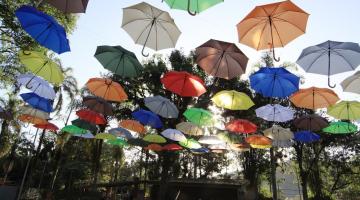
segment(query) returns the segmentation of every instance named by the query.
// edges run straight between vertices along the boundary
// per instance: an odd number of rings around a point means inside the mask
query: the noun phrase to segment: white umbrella
[[[19,113],[21,114],[28,115],[40,118],[46,120],[50,119],[49,113],[47,113],[43,111],[33,108],[29,106],[23,106],[19,108]]]
[[[278,104],[270,105],[272,104],[268,104],[266,105],[261,107],[255,110],[257,117],[259,117],[267,121],[280,122],[285,122],[293,119],[294,117],[294,110],[290,108],[282,106]]]
[[[17,77],[17,82],[18,86],[24,86],[28,89],[32,91],[38,95],[45,98],[53,100],[56,96],[54,89],[52,88],[48,82],[41,78],[32,74],[28,73],[29,74],[22,74]]]
[[[145,46],[155,50],[158,50],[175,47],[177,41],[181,33],[181,32],[169,14],[169,13],[152,6],[147,3],[143,2],[129,7],[123,8],[123,15],[122,28],[131,36],[135,43],[143,45],[142,53],[145,57],[149,56],[144,54],[144,50]]]
[[[342,86],[344,92],[350,92],[360,94],[360,71],[357,71],[356,73],[351,76],[347,77],[346,79],[341,82],[341,86]]]
[[[187,140],[187,139],[183,133],[175,129],[167,129],[161,132],[162,137],[163,135],[166,139],[167,138],[174,141],[178,141],[178,142]]]
[[[165,118],[177,118],[179,113],[179,112],[176,106],[168,99],[158,95],[153,97],[148,97],[144,99],[145,105],[148,108],[153,112]]]
[[[273,140],[272,143],[273,146],[280,147],[287,147],[292,145],[292,141],[291,141],[294,137],[293,133],[289,130],[291,129],[286,129],[280,126],[276,125],[274,125],[274,126],[263,131],[264,135],[269,138]]]
[[[209,135],[211,136],[203,136],[197,141],[200,142],[198,143],[211,145],[216,144],[220,144],[225,143],[224,141],[220,139],[217,136],[213,135]]]

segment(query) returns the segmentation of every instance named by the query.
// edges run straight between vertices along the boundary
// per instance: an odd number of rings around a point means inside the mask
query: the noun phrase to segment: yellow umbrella
[[[332,116],[337,119],[350,120],[356,120],[360,119],[360,102],[356,101],[342,101],[338,103],[329,107],[328,106],[327,113],[328,115]]]
[[[30,51],[20,51],[19,54],[19,58],[22,64],[24,64],[26,68],[33,72],[34,74],[42,77],[46,80],[56,85],[58,85],[62,83],[64,79],[64,76],[59,66],[49,58],[42,52]]]
[[[255,105],[251,99],[247,94],[233,90],[223,90],[214,95],[214,96],[211,100],[218,106],[224,108],[232,110],[246,110]]]

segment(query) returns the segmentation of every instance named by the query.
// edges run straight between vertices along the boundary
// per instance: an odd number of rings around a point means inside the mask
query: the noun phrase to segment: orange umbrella
[[[250,136],[246,138],[245,137],[245,141],[251,145],[262,146],[268,146],[272,144],[272,140],[267,137],[260,135],[252,135]]]
[[[156,144],[149,144],[148,146],[143,149],[147,150],[158,151],[162,151],[163,149],[164,148],[160,145]]]
[[[140,123],[138,121],[132,120],[121,120],[123,121],[119,122],[119,126],[124,127],[122,128],[128,129],[135,132],[142,134],[145,134],[146,130],[144,126]]]
[[[296,106],[302,108],[312,109],[325,108],[335,104],[339,99],[338,95],[333,91],[327,88],[325,88],[309,87],[311,88],[301,89],[293,94],[290,98],[290,101]]]
[[[275,58],[274,47],[283,47],[291,41],[306,32],[306,26],[309,14],[304,11],[290,1],[284,1],[276,3],[268,4],[260,6],[256,6],[237,26],[239,42],[244,44],[257,50],[272,48],[274,59],[278,61],[280,60]]]
[[[59,129],[55,124],[48,122],[47,123],[37,124],[34,125],[34,127],[41,129],[49,130],[54,132],[58,130]]]
[[[36,124],[44,124],[48,123],[45,119],[39,118],[31,115],[23,114],[19,116],[18,119],[23,122],[27,123]]]
[[[86,84],[87,88],[95,95],[109,101],[121,102],[128,99],[128,97],[124,90],[120,84],[111,80],[112,79],[98,78],[90,78]]]

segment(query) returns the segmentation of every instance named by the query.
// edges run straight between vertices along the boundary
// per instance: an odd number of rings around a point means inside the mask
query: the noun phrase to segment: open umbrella
[[[127,50],[120,46],[98,46],[95,55],[94,55],[97,60],[103,65],[103,67],[109,70],[115,74],[120,76],[123,77],[129,77],[131,78],[139,76],[141,72],[143,69],[143,67],[138,60],[135,54],[134,53]]]
[[[198,97],[202,95],[202,94],[206,92],[206,89],[204,85],[204,82],[200,77],[196,76],[184,71],[179,72],[175,71],[171,71],[166,73],[165,73],[163,77],[161,78],[161,82],[167,90],[184,97]]]
[[[194,16],[199,13],[219,3],[224,2],[224,0],[161,0],[164,1],[173,9],[186,10],[190,15]]]
[[[162,130],[161,135],[168,139],[179,142],[179,141],[183,141],[187,139],[183,133],[178,130],[174,129],[167,129],[163,131]]]
[[[115,135],[107,133],[100,133],[95,135],[95,139],[106,140],[116,140],[117,138]]]
[[[236,133],[240,133],[249,134],[253,133],[257,131],[257,126],[253,123],[247,120],[241,119],[236,119],[231,121],[225,125],[226,130]]]
[[[53,111],[53,100],[48,99],[41,97],[35,93],[22,93],[24,94],[20,94],[21,98],[27,103],[32,106],[32,107],[48,113]]]
[[[163,149],[163,147],[161,145],[157,144],[149,144],[148,146],[144,148],[145,150],[158,151],[162,151]]]
[[[203,147],[199,148],[192,148],[190,149],[193,154],[203,154],[208,153],[211,151],[207,148]]]
[[[201,144],[205,144],[210,145],[215,144],[219,144],[226,143],[217,136],[215,135],[206,135],[208,136],[203,136],[197,141]]]
[[[310,131],[299,131],[294,133],[294,140],[302,143],[310,143],[320,140],[320,136],[315,133],[314,133]]]
[[[211,99],[217,106],[231,110],[247,110],[256,104],[254,104],[254,103],[248,95],[242,92],[240,92],[233,90],[224,90],[215,94]]]
[[[203,135],[203,130],[198,126],[190,122],[182,122],[176,125],[176,129],[184,133],[185,134],[194,136],[198,136]]]
[[[330,89],[325,88],[309,87],[311,88],[301,89],[295,93],[290,97],[290,101],[297,107],[311,109],[315,110],[315,109],[328,107],[336,103],[339,99],[338,95],[333,91]]]
[[[106,124],[107,122],[107,121],[104,116],[94,111],[87,109],[81,109],[76,112],[76,115],[81,119],[90,122],[90,123],[99,125],[102,124]]]
[[[142,55],[146,57],[149,55],[144,53],[145,46],[155,50],[158,50],[175,47],[177,41],[181,33],[181,32],[174,22],[169,13],[152,6],[147,3],[143,2],[123,9],[123,14],[122,27],[130,36],[134,40],[136,44],[143,44]]]
[[[47,119],[46,121],[45,119],[30,115],[26,114],[22,114],[18,116],[18,120],[19,120],[25,123],[38,124],[43,124],[47,123]]]
[[[53,6],[63,12],[67,14],[72,13],[85,13],[86,11],[87,5],[89,0],[45,0],[45,2]]]
[[[146,133],[146,129],[145,128],[142,124],[137,121],[133,120],[123,120],[119,123],[119,127],[120,126],[126,129],[136,132],[140,134],[144,134]]]
[[[145,105],[148,108],[153,112],[165,118],[177,118],[179,112],[176,106],[168,99],[158,95],[153,97],[148,97],[144,99]]]
[[[195,140],[190,138],[191,139],[183,140],[185,141],[180,141],[179,144],[183,147],[190,149],[198,149],[202,147],[200,143],[199,142]]]
[[[145,141],[141,138],[131,138],[127,140],[127,143],[130,145],[134,146],[145,147],[149,145],[149,143]]]
[[[283,1],[275,3],[257,6],[240,22],[237,25],[239,42],[244,44],[257,50],[268,49],[272,49],[274,59],[279,62],[279,59],[275,58],[275,53],[274,48],[279,47],[283,47],[290,42],[299,36],[305,33],[306,29],[306,26],[309,14],[308,14],[290,1]]]
[[[130,139],[135,137],[127,130],[123,128],[119,127],[117,128],[113,128],[108,131],[109,133],[114,135],[118,137],[123,137],[121,138]]]
[[[20,74],[17,78],[17,84],[20,86],[24,86],[28,89],[32,91],[38,95],[45,98],[53,100],[56,96],[54,89],[52,88],[48,82],[41,78],[28,73],[29,74]]]
[[[96,133],[98,130],[97,126],[94,124],[88,122],[84,120],[78,119],[72,121],[72,125],[74,125],[78,127],[92,132],[92,133]]]
[[[259,117],[267,121],[280,122],[285,122],[293,119],[294,115],[294,110],[288,107],[285,107],[278,104],[270,105],[272,104],[268,104],[266,105],[261,107],[255,110],[256,112],[257,117]]]
[[[303,50],[297,61],[297,65],[298,64],[307,72],[325,75],[329,76],[328,77],[328,86],[333,89],[336,85],[330,85],[330,77],[331,75],[348,71],[355,70],[360,63],[360,47],[357,43],[347,42],[338,42],[329,40],[323,43],[313,46],[311,46]]]
[[[60,25],[58,23],[53,17],[46,14],[40,11],[33,7],[24,5],[15,11],[15,14],[24,30],[30,35],[40,44],[45,47],[55,52],[60,54],[65,52],[70,51],[69,42],[66,36],[65,29]]]
[[[117,146],[124,147],[128,146],[128,143],[122,138],[118,138],[114,140],[107,140],[106,143],[112,145]]]
[[[250,151],[250,146],[251,148],[250,144],[249,144],[245,142],[241,142],[243,143],[239,143],[231,144],[230,146],[232,150],[243,152],[248,151]]]
[[[315,131],[319,131],[328,126],[328,121],[324,118],[318,115],[314,114],[310,115],[308,115],[300,117],[301,118],[296,118],[293,122],[296,128],[304,130]]]
[[[20,114],[30,115],[36,117],[46,120],[50,119],[49,113],[42,111],[38,109],[34,108],[30,106],[21,106],[18,110]]]
[[[170,151],[179,151],[183,149],[180,145],[176,144],[166,144],[168,145],[164,145],[162,148],[163,150]]]
[[[291,129],[286,129],[280,126],[275,125],[263,131],[264,135],[265,136],[271,139],[272,139],[272,145],[275,146],[279,146],[277,147],[283,146],[294,138],[294,134],[289,130]]]
[[[356,73],[351,76],[347,77],[346,79],[341,82],[341,86],[342,86],[344,92],[350,92],[360,94],[360,86],[359,88],[360,82],[360,71],[357,71]]]
[[[25,65],[26,68],[30,70],[33,74],[37,75],[54,84],[57,85],[61,84],[64,80],[64,76],[58,64],[57,64],[47,57],[45,52],[29,51],[23,51],[23,50],[19,52],[19,58],[21,63]]]
[[[94,112],[100,113],[106,116],[109,116],[113,115],[113,108],[111,104],[106,101],[102,98],[93,96],[88,96],[83,98],[83,104],[91,110],[96,111]]]
[[[163,137],[159,135],[155,134],[147,134],[143,139],[144,141],[152,143],[166,143],[166,139]]]
[[[85,134],[89,132],[90,131],[81,128],[74,125],[68,125],[64,127],[61,130],[61,132],[65,132],[71,134]]]
[[[186,119],[195,124],[199,126],[213,126],[215,123],[215,119],[214,121],[213,115],[210,111],[202,109],[203,108],[188,108],[183,114],[186,118]]]
[[[247,142],[251,147],[256,148],[267,148],[271,147],[272,143],[272,140],[267,137],[266,137],[262,135],[252,135],[245,138],[245,142]]]
[[[111,80],[112,79],[100,78],[90,78],[86,84],[86,86],[90,91],[92,93],[97,96],[109,101],[119,102],[123,102],[123,101],[128,99],[128,97],[124,90],[120,84]]]
[[[358,130],[357,126],[351,123],[346,122],[342,122],[341,121],[337,122],[334,122],[330,123],[328,127],[323,128],[323,132],[331,134],[339,134],[341,135],[354,133],[358,131]]]
[[[136,120],[145,125],[148,125],[154,128],[156,128],[158,129],[163,127],[163,124],[160,118],[154,113],[153,112],[141,109],[139,109],[139,110],[132,113],[132,115]]]
[[[89,132],[84,133],[86,134],[72,134],[72,136],[78,137],[86,139],[94,139],[95,138],[93,134]]]
[[[356,101],[342,101],[338,103],[327,108],[327,114],[337,119],[350,120],[356,120],[360,119],[360,102]]]
[[[54,132],[60,129],[54,124],[49,122],[46,123],[42,124],[36,124],[33,126],[40,129],[44,129],[49,130]]]
[[[291,73],[286,69],[281,67],[275,68],[266,67],[262,67],[259,71],[256,72],[250,76],[250,84],[252,89],[261,94],[265,97],[279,97],[281,98],[289,96],[293,93],[299,90],[299,82],[300,78],[297,76]]]
[[[211,39],[205,43],[200,46],[196,48],[196,63],[208,74],[217,77],[227,79],[231,79],[239,76],[245,73],[248,60],[247,56],[238,48],[235,44],[216,40]]]

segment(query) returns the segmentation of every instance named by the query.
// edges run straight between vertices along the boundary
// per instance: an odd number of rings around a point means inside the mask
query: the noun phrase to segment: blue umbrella
[[[294,140],[302,143],[310,143],[316,141],[320,139],[320,136],[315,133],[314,133],[310,131],[299,131],[294,134]]]
[[[133,139],[134,137],[128,130],[120,127],[116,128],[113,128],[108,131],[109,133],[118,137],[120,137],[128,139]]]
[[[30,105],[34,108],[41,110],[45,112],[52,112],[53,110],[52,105],[53,107],[53,102],[52,100],[41,97],[35,93],[31,92],[32,93],[26,93],[20,94],[20,95],[24,101]]]
[[[145,125],[148,125],[154,128],[162,128],[163,126],[163,124],[159,117],[154,113],[153,112],[141,109],[137,111],[132,113],[132,116],[138,121]]]
[[[293,93],[299,90],[299,82],[300,78],[282,67],[276,68],[264,67],[250,76],[250,84],[252,89],[261,94],[265,97],[279,97],[281,98],[289,96]]]
[[[204,153],[208,153],[211,151],[207,148],[203,147],[202,148],[196,149],[191,149],[191,152],[196,153],[201,153],[199,154]]]
[[[15,14],[24,30],[36,40],[39,44],[60,54],[64,52],[70,51],[69,42],[66,36],[65,30],[53,17],[46,14],[38,10],[33,7],[24,5],[20,7],[20,8],[16,10]]]

